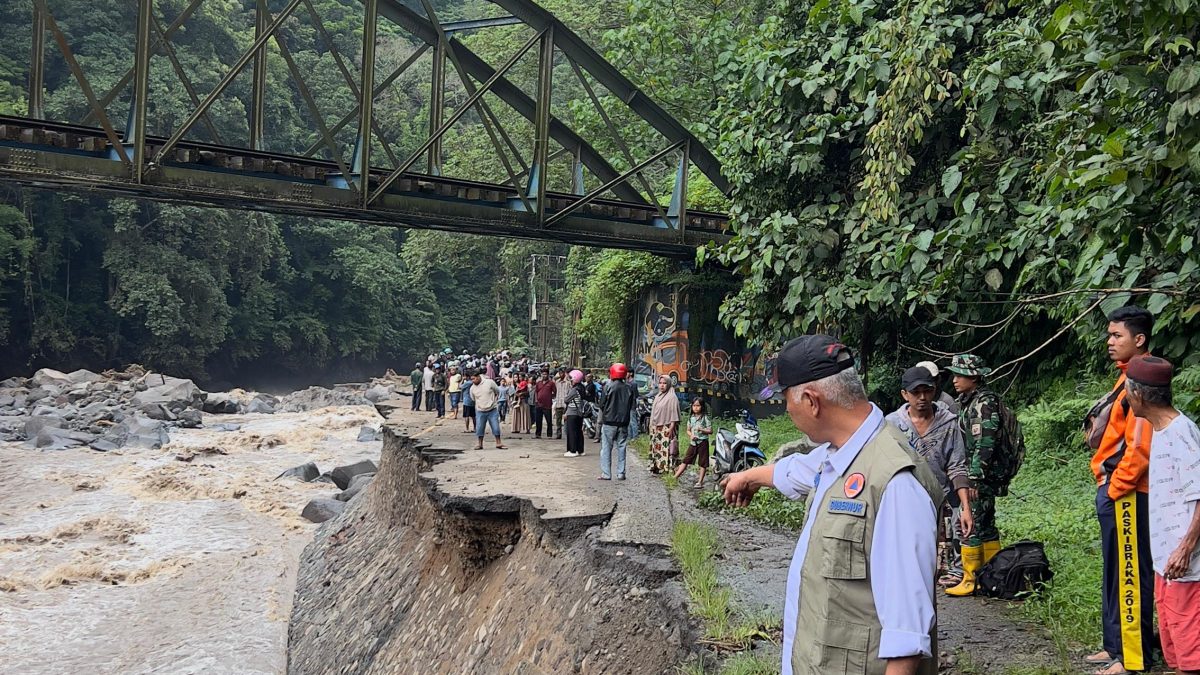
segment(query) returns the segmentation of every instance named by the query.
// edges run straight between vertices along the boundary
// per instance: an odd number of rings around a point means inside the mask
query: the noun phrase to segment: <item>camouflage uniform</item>
[[[970,546],[979,546],[984,542],[1000,540],[995,517],[995,498],[1000,490],[992,479],[993,452],[1000,441],[1001,420],[999,396],[981,382],[975,390],[959,396],[958,401],[960,407],[959,424],[965,440],[969,477],[978,494],[976,499],[971,500],[970,506],[974,521],[974,530],[964,543]],[[983,376],[991,372],[978,357],[970,354],[955,356],[950,370],[957,374],[971,376]]]

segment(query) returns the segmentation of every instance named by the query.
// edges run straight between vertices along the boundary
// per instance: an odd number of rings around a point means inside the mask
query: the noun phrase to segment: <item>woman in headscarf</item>
[[[584,455],[584,442],[583,421],[584,407],[586,403],[585,395],[584,374],[576,368],[569,373],[570,388],[564,397],[565,407],[565,422],[566,450],[565,457],[578,457]]]
[[[669,377],[664,375],[659,377],[658,392],[653,403],[649,422],[651,434],[650,463],[650,470],[654,475],[671,468],[670,448],[672,441],[676,438],[680,419],[678,399]]]

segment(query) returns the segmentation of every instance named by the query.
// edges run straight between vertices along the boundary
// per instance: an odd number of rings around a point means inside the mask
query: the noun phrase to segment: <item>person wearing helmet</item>
[[[601,439],[601,471],[600,480],[611,480],[611,457],[614,446],[617,453],[617,480],[625,480],[625,470],[629,420],[634,400],[633,390],[624,382],[629,372],[624,363],[613,363],[609,370],[609,382],[605,385],[601,404],[602,416]]]
[[[564,399],[565,408],[564,415],[564,422],[566,437],[566,450],[565,457],[578,457],[584,454],[583,416],[586,397],[586,390],[583,382],[584,374],[576,368],[569,373],[567,380],[570,384]]]

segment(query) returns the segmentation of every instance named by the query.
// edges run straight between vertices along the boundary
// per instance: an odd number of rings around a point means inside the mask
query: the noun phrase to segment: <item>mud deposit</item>
[[[355,442],[359,427],[381,423],[377,412],[368,406],[344,406],[298,413],[205,416],[205,428],[172,430],[170,443],[158,450],[124,449],[106,454],[83,448],[45,452],[17,442],[0,444],[0,643],[3,647],[2,673],[280,673],[286,669],[286,638],[297,560],[316,527],[298,516],[308,499],[336,494],[336,486],[274,479],[282,470],[313,460],[323,468],[379,456],[380,442]]]

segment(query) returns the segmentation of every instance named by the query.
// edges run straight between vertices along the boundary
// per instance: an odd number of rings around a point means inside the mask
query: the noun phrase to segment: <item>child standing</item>
[[[675,478],[680,478],[687,468],[694,461],[699,465],[699,477],[693,487],[700,490],[703,486],[709,464],[709,439],[712,431],[710,418],[707,414],[706,400],[698,396],[692,400],[691,413],[687,425],[687,433],[689,442],[686,454],[675,471]]]

